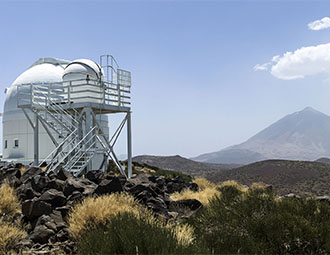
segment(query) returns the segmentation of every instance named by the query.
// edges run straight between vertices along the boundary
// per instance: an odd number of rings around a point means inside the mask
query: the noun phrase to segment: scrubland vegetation
[[[197,199],[204,205],[196,214],[189,218],[175,217],[171,219],[155,214],[126,192],[88,197],[80,202],[75,203],[66,219],[71,237],[76,243],[79,254],[330,254],[330,206],[329,201],[318,201],[312,198],[280,197],[271,187],[260,184],[254,184],[249,187],[241,185],[234,181],[228,181],[216,184],[201,178],[193,180],[200,186],[198,191],[185,190],[171,195],[172,200]],[[13,189],[5,181],[0,188],[0,254],[9,254],[18,242],[26,236],[24,229],[14,219],[16,214],[20,212],[20,203]]]
[[[161,254],[193,252],[194,235],[192,227],[186,224],[177,225],[172,222],[167,222],[162,218],[157,218],[148,210],[137,202],[132,196],[125,194],[111,194],[98,197],[87,198],[83,202],[76,205],[69,216],[69,231],[78,243],[80,253],[105,254],[132,254],[136,253],[145,254]]]
[[[171,199],[176,200],[174,201],[185,199],[196,199],[200,201],[203,205],[207,205],[209,202],[209,200],[217,194],[219,194],[219,192],[216,184],[209,181],[203,178],[197,178],[193,181],[198,184],[199,188],[199,191],[195,192],[189,189],[187,189],[181,192],[177,192],[171,195]]]
[[[88,199],[75,207],[70,215],[70,228],[72,235],[77,239],[80,253],[93,254],[186,254],[190,253],[199,254],[285,254],[304,254],[309,253],[326,254],[330,253],[330,206],[328,202],[320,202],[310,198],[279,198],[272,188],[258,184],[254,184],[249,188],[242,186],[235,182],[229,181],[217,185],[204,179],[195,179],[196,183],[200,186],[200,190],[196,192],[186,190],[172,195],[173,200],[197,198],[205,205],[196,215],[188,220],[166,221],[161,218],[156,218],[148,211],[135,202],[133,198],[126,195],[110,195]],[[84,229],[87,234],[82,236],[77,229]],[[91,223],[96,217],[100,219],[97,224]]]
[[[4,182],[0,187],[0,247],[0,254],[6,254],[10,253],[14,246],[22,239],[26,236],[26,232],[22,228],[18,222],[16,224],[14,218],[16,213],[20,212],[20,204],[18,199],[13,188],[7,183],[9,182]]]

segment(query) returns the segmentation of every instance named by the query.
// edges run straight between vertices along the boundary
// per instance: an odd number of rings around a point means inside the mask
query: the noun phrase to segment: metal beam
[[[39,124],[38,117],[37,113],[34,113],[35,124],[34,129],[34,165],[37,166],[38,166],[39,160]]]
[[[39,120],[42,125],[46,131],[49,136],[56,147],[58,146],[58,144],[56,140],[49,130],[48,128],[42,119],[40,118]]]
[[[23,112],[30,124],[33,130],[35,127],[32,121],[26,112],[27,111],[23,108],[21,108]]]
[[[128,169],[128,178],[129,180],[132,176],[132,144],[131,127],[131,112],[128,112],[127,115],[127,147],[128,161],[127,165]]]

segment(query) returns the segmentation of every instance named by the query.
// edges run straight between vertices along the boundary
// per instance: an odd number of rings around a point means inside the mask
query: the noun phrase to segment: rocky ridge
[[[16,248],[17,253],[24,251],[35,254],[49,254],[58,251],[69,254],[77,252],[74,241],[70,238],[68,226],[66,219],[69,212],[73,205],[78,202],[89,196],[96,196],[118,192],[126,192],[134,196],[134,197],[157,215],[161,215],[168,219],[173,218],[178,219],[192,216],[203,205],[197,200],[191,199],[176,201],[171,201],[170,194],[174,192],[179,192],[186,188],[195,191],[199,189],[198,185],[192,182],[185,182],[180,177],[172,178],[167,178],[163,176],[154,176],[148,173],[144,173],[135,175],[129,180],[122,176],[116,176],[112,173],[103,173],[100,171],[94,171],[88,172],[84,178],[77,178],[62,169],[56,174],[52,173],[47,175],[38,167],[28,167],[22,175],[20,169],[23,165],[17,164],[7,166],[0,169],[0,183],[7,179],[12,186],[14,187],[22,205],[22,213],[16,214],[14,221],[20,221],[26,227],[28,235]],[[6,218],[6,215],[1,215],[0,217]]]

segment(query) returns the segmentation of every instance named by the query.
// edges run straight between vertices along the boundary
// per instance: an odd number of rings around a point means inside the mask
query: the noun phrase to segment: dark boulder
[[[22,175],[21,178],[22,183],[23,183],[31,177],[38,175],[44,174],[43,173],[43,171],[38,167],[30,167],[26,169]]]
[[[63,191],[64,190],[64,186],[65,182],[59,179],[55,179],[57,178],[53,179],[50,179],[47,184],[47,188],[51,189],[55,189],[59,191]]]
[[[60,212],[62,216],[62,218],[65,218],[68,214],[70,210],[71,207],[69,205],[65,205],[65,206],[55,208],[55,210]]]
[[[45,187],[46,189],[47,183],[47,177],[45,176],[40,175],[36,175],[34,176],[33,176],[31,180],[31,184],[33,189],[38,192],[42,192]]]
[[[28,219],[32,219],[37,218],[44,214],[46,215],[51,213],[52,211],[52,206],[48,203],[44,201],[37,199],[39,198],[35,198],[31,200],[26,200],[22,205],[22,211],[23,215],[27,217]]]
[[[82,200],[83,200],[84,197],[81,192],[77,191],[74,191],[68,198],[67,200],[70,201],[78,202]]]
[[[56,177],[61,180],[66,181],[68,179],[73,177],[73,175],[67,171],[62,168],[60,168],[60,169],[57,173]]]
[[[95,183],[95,184],[99,184],[102,180],[104,176],[104,173],[100,171],[94,170],[93,171],[89,171],[86,175],[86,178],[91,181]]]
[[[158,213],[165,215],[167,215],[167,212],[168,210],[166,205],[162,198],[159,196],[157,197],[150,197],[146,202],[147,207],[153,211],[153,212]]]
[[[22,163],[16,163],[14,166],[15,168],[20,169],[24,166]]]
[[[170,209],[181,207],[189,209],[192,211],[195,211],[203,207],[202,203],[199,200],[195,199],[182,199],[184,200],[172,201],[170,205]]]
[[[48,228],[44,225],[38,225],[33,231],[30,236],[30,238],[33,242],[43,244],[48,243],[48,239],[56,233],[52,230]]]
[[[157,195],[157,194],[153,189],[150,184],[149,184],[143,183],[145,184],[138,184],[132,187],[128,190],[129,193],[136,197],[139,194],[144,191],[147,191],[151,196],[156,197]]]
[[[181,192],[184,188],[185,190],[185,185],[184,183],[176,182],[168,182],[166,186],[166,192],[170,194],[173,193],[177,192]]]
[[[39,199],[46,202],[50,204],[54,207],[60,207],[66,204],[66,199],[63,193],[64,192],[59,191],[55,189],[51,189],[49,190],[48,190],[44,193],[41,195]]]
[[[81,179],[75,178],[70,178],[65,181],[64,188],[63,192],[66,197],[67,197],[73,193],[74,191],[78,191],[82,193],[84,191],[84,187],[85,185],[83,184]]]
[[[54,231],[56,231],[57,227],[56,229],[56,224],[52,218],[48,215],[43,215],[39,217],[35,225],[35,227],[37,227],[41,225],[45,225],[48,229],[50,229]]]
[[[119,178],[115,177],[111,180],[105,179],[101,181],[101,182],[97,187],[94,192],[94,194],[98,195],[109,194],[123,191],[123,187],[121,182]]]
[[[69,232],[70,231],[66,228],[65,228],[61,230],[56,234],[56,238],[59,242],[63,242],[70,239]]]
[[[11,177],[15,177],[19,179],[21,178],[21,172],[19,168],[9,168],[9,169],[5,171],[3,176],[2,179],[5,179]]]
[[[191,183],[187,183],[189,184],[187,185],[189,189],[195,192],[199,191],[199,186],[195,183],[193,182],[189,182]]]
[[[27,184],[23,184],[16,190],[18,194],[18,196],[21,201],[25,201],[26,200],[35,198],[40,196],[40,193],[36,191],[32,188],[31,183],[25,183]]]
[[[56,225],[57,230],[60,230],[66,227],[67,225],[64,220],[61,212],[57,210],[55,210],[50,214],[49,215],[52,220],[53,220]]]

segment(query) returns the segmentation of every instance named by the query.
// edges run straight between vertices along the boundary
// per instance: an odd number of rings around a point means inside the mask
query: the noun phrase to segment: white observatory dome
[[[25,163],[30,163],[33,159],[33,131],[26,117],[20,108],[17,107],[17,87],[23,84],[30,83],[42,83],[61,82],[64,68],[70,61],[61,60],[52,58],[42,58],[37,61],[18,77],[8,89],[6,89],[6,96],[3,115],[3,160],[15,161]],[[41,126],[39,130],[40,141],[46,141],[40,143],[40,157],[46,157],[51,150],[53,145],[51,141],[48,137],[44,129]]]
[[[34,160],[33,130],[22,110],[17,107],[17,87],[23,84],[32,83],[42,83],[46,85],[55,82],[61,82],[66,79],[71,80],[78,77],[89,75],[90,79],[99,79],[102,72],[101,67],[92,60],[82,59],[76,60],[72,62],[53,58],[41,58],[20,75],[6,91],[6,97],[4,105],[3,116],[3,159],[7,161],[19,162],[27,164]],[[39,158],[42,160],[47,157],[50,152],[55,148],[48,135],[42,125],[39,125]],[[107,136],[109,131],[108,124],[108,118],[105,114],[99,117],[102,121],[102,126]],[[28,113],[33,118],[33,114]]]
[[[88,76],[90,79],[94,80],[98,80],[103,77],[102,76],[102,69],[98,64],[91,60],[85,59],[79,59],[73,61],[67,65],[64,71],[63,76],[63,81],[67,81],[80,79],[84,79]]]

